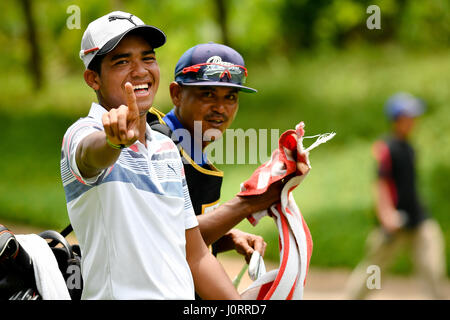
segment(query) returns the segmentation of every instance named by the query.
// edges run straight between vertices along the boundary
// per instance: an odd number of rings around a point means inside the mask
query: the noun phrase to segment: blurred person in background
[[[378,266],[381,270],[385,270],[392,261],[399,249],[407,245],[412,249],[414,264],[424,285],[433,299],[441,299],[445,298],[439,283],[445,278],[446,265],[443,235],[437,222],[430,217],[419,196],[416,183],[416,174],[415,151],[409,142],[409,138],[414,128],[416,120],[424,111],[425,107],[423,101],[407,93],[397,93],[388,100],[385,107],[386,113],[392,125],[390,134],[374,144],[373,151],[378,167],[376,186],[376,207],[377,219],[380,226],[370,234],[367,241],[368,249],[366,257],[356,268],[351,275],[347,289],[348,299],[364,299],[369,292],[367,268],[372,265]]]

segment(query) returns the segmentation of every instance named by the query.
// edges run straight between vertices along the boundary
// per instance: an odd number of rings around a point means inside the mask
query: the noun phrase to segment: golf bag
[[[21,245],[14,234],[7,228],[0,224],[0,300],[39,300],[43,299],[41,294],[37,288],[33,261],[30,256]],[[66,285],[70,283],[70,278],[74,269],[81,270],[81,253],[78,245],[70,245],[61,233],[51,230],[47,230],[38,235],[44,239],[50,241],[48,244],[57,261],[59,270],[66,282]],[[71,300],[80,300],[83,285],[81,277],[78,278],[78,286],[67,286]]]

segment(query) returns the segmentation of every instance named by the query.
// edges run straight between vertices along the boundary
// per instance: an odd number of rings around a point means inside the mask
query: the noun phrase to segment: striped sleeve
[[[183,170],[182,179],[183,191],[184,203],[185,225],[185,229],[190,229],[195,227],[198,226],[198,222],[195,214],[193,208],[189,193],[189,192],[186,180],[184,175],[184,171]]]
[[[65,162],[69,172],[69,175],[72,176],[81,183],[85,185],[90,185],[95,184],[100,176],[102,176],[107,169],[101,172],[97,176],[90,178],[85,178],[81,175],[76,162],[76,151],[79,144],[83,139],[94,132],[103,131],[102,125],[92,119],[88,118],[83,118],[85,119],[81,119],[72,125],[67,131],[65,135],[63,140],[62,151],[63,161]]]

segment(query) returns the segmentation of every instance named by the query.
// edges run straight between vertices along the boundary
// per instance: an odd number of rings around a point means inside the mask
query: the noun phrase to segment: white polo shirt
[[[169,138],[147,127],[146,131],[147,147],[138,141],[131,146],[122,150],[117,162],[94,178],[82,179],[76,164],[75,155],[79,142],[88,135],[104,128],[101,119],[106,110],[94,102],[88,116],[77,121],[66,132],[63,141],[61,160],[61,174],[65,192],[69,217],[82,251],[83,299],[194,299],[194,287],[191,272],[186,260],[185,243],[185,231],[198,225],[189,196],[182,163],[176,146]]]

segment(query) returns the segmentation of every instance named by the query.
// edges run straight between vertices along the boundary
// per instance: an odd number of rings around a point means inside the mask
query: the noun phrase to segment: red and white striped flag
[[[318,145],[334,137],[334,133],[320,136],[318,140],[306,150],[303,148],[304,128],[304,123],[300,121],[295,130],[289,130],[283,133],[279,140],[279,148],[274,151],[269,161],[258,168],[247,181],[241,184],[241,192],[237,195],[242,196],[258,195],[265,192],[270,185],[284,178],[290,179],[285,183],[280,196],[281,201],[262,211],[249,216],[248,220],[255,226],[261,218],[268,215],[274,219],[279,231],[280,251],[280,263],[279,268],[264,274],[259,278],[241,294],[244,299],[266,300],[270,299],[281,300],[302,299],[305,282],[313,247],[313,243],[309,229],[294,199],[292,192],[303,180],[309,172],[310,167],[309,158],[309,151]]]

